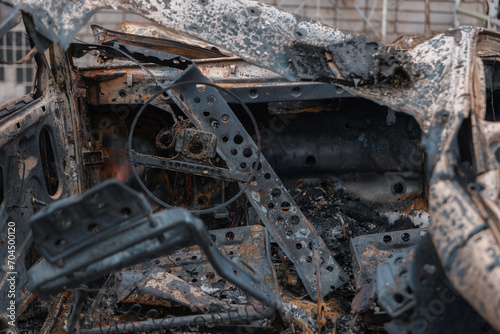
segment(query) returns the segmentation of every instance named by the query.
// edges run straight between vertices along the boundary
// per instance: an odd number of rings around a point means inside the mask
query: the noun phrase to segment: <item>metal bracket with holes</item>
[[[217,138],[217,152],[225,161],[230,170],[241,173],[250,173],[253,169],[257,168],[256,176],[247,189],[246,194],[250,202],[274,238],[290,259],[294,263],[298,273],[309,295],[313,300],[317,301],[317,291],[316,274],[313,262],[312,240],[319,239],[319,252],[321,257],[320,274],[322,281],[322,297],[326,295],[347,282],[347,277],[335,260],[323,241],[318,235],[313,225],[308,221],[266,159],[261,156],[260,161],[256,160],[258,156],[258,149],[252,138],[243,126],[216,88],[208,85],[202,89],[198,89],[196,84],[180,86],[171,90],[168,94],[196,126],[199,130],[215,134]],[[175,83],[186,82],[210,83],[195,65],[191,65]]]
[[[404,253],[409,249],[415,248],[420,241],[427,233],[426,229],[409,229],[407,230],[395,231],[361,236],[351,239],[350,246],[353,256],[354,272],[356,284],[356,288],[359,289],[365,285],[371,283],[377,275],[377,267],[383,262],[400,253]]]
[[[130,158],[131,162],[136,163],[134,164],[180,172],[190,173],[201,176],[207,176],[218,179],[244,182],[248,182],[250,175],[240,172],[217,167],[211,165],[198,163],[189,162],[184,160],[171,159],[143,154],[132,151]]]

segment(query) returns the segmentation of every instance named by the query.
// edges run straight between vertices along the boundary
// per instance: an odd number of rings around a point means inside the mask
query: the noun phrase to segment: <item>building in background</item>
[[[455,9],[458,3],[462,9],[484,14],[487,10],[482,0],[442,0],[438,1],[424,0],[401,1],[397,0],[264,0],[264,2],[344,30],[365,35],[374,40],[388,43],[400,36],[424,32],[427,30],[444,31],[456,25],[465,25],[486,26],[486,22],[469,16],[458,16]],[[33,61],[24,64],[8,65],[0,65],[0,104],[14,99],[26,94],[32,89],[35,71]],[[86,27],[81,30],[76,38],[88,42],[94,42],[90,25],[96,24],[109,29],[115,29],[122,21],[145,22],[149,21],[137,15],[110,10],[102,10],[93,16]],[[20,59],[29,52],[30,48],[23,27],[19,25],[0,40],[0,60],[13,61]]]

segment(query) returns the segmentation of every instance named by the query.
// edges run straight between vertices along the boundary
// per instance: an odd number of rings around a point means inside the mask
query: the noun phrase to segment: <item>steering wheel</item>
[[[256,121],[250,110],[242,100],[229,90],[208,82],[194,81],[185,81],[173,84],[158,91],[140,108],[133,121],[129,133],[127,146],[129,159],[135,177],[140,186],[147,195],[160,205],[166,208],[172,208],[175,207],[163,201],[150,191],[141,178],[137,169],[138,165],[157,169],[168,170],[178,172],[183,172],[205,177],[209,177],[236,182],[244,185],[240,187],[240,191],[228,200],[211,208],[206,209],[190,210],[194,214],[202,214],[215,212],[224,208],[238,199],[248,188],[251,181],[255,179],[255,175],[259,169],[259,164],[255,163],[252,166],[251,173],[244,173],[207,164],[202,164],[196,163],[196,160],[190,159],[179,161],[176,157],[168,158],[153,155],[138,153],[132,148],[133,136],[139,119],[148,106],[159,96],[167,94],[175,101],[172,90],[184,87],[190,85],[199,85],[212,87],[226,94],[239,103],[244,109],[251,121],[255,131],[257,144],[257,157],[256,161],[260,161],[261,153],[261,138]],[[183,152],[192,158],[203,152],[202,156],[206,158],[207,156],[203,146],[205,141],[201,140],[201,136],[214,136],[218,144],[226,140],[226,138],[218,138],[215,134],[211,134],[206,132],[194,133],[193,140],[188,143]],[[211,124],[215,129],[218,124]],[[174,121],[178,122],[172,112]],[[194,119],[193,124],[197,123]],[[180,95],[182,100],[184,96]]]

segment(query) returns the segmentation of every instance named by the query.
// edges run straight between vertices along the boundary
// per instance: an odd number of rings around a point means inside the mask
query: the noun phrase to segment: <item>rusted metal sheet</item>
[[[378,266],[386,260],[395,256],[399,253],[403,253],[416,246],[420,240],[427,232],[425,229],[411,229],[405,230],[382,233],[378,234],[361,236],[351,239],[350,244],[354,259],[354,273],[356,280],[356,288],[359,289],[375,280]]]
[[[116,275],[115,286],[116,291],[119,301],[149,305],[159,305],[168,307],[172,306],[172,302],[188,307],[194,311],[213,312],[228,309],[228,305],[222,301],[209,295],[199,288],[172,274],[167,272],[162,268],[154,267],[146,273],[129,271],[120,272]]]
[[[226,56],[233,56],[230,52],[220,47],[215,46],[184,34],[179,33],[173,30],[167,29],[157,24],[141,23],[129,22],[125,21],[118,25],[115,31],[124,33],[157,38],[162,39],[166,39],[175,41],[185,45],[190,45],[202,48],[207,50],[211,50],[220,55],[219,51]]]
[[[162,257],[154,260],[148,264],[142,264],[118,273],[116,278],[119,297],[125,300],[138,302],[143,295],[150,305],[161,304],[163,300],[172,300],[187,305],[205,309],[217,306],[224,308],[228,303],[209,296],[217,296],[226,295],[226,299],[236,300],[247,300],[235,287],[216,272],[205,255],[199,247],[189,247],[180,250],[166,257]],[[274,282],[274,276],[265,245],[265,228],[256,225],[249,227],[240,227],[227,229],[211,230],[210,234],[212,238],[226,255],[231,258],[237,256],[246,265],[259,273],[263,280],[267,282]],[[183,296],[178,294],[179,290],[186,291],[187,295]],[[166,284],[167,277],[173,284]],[[155,287],[157,288],[155,292],[150,291]],[[191,285],[191,290],[187,289]]]
[[[50,309],[47,317],[39,333],[41,334],[60,333],[66,333],[65,327],[72,301],[70,292],[66,292],[56,297]]]
[[[118,31],[111,31],[95,25],[92,26],[95,40],[99,44],[108,44],[114,42],[114,41],[127,44],[135,45],[155,50],[172,53],[192,59],[217,58],[221,58],[225,56],[218,51],[212,49],[206,44],[199,42],[188,40],[180,40],[184,43],[178,43],[177,41],[168,39],[161,38],[162,34],[154,38],[148,38],[147,35],[141,34],[140,31],[133,34],[129,31],[131,30],[135,32],[135,29],[128,29],[128,27],[122,23],[120,26],[125,33],[121,33]]]

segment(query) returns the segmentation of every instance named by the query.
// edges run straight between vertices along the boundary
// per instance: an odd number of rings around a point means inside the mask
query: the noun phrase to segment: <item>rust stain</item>
[[[283,301],[287,303],[291,303],[292,308],[301,309],[307,313],[311,313],[317,315],[318,308],[317,304],[311,301],[304,299],[296,299],[289,295],[283,295]],[[334,320],[341,316],[345,315],[345,311],[341,307],[337,299],[332,297],[325,300],[323,312],[325,317],[328,319]]]
[[[381,250],[375,247],[377,246],[373,245],[369,245],[363,252],[363,256],[367,258],[378,257],[385,257],[391,254],[389,251]]]

